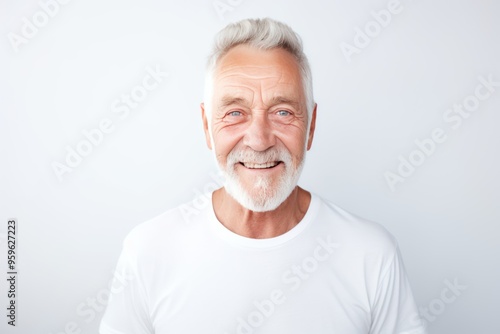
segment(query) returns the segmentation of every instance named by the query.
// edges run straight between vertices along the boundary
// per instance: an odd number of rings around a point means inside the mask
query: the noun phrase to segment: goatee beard
[[[297,185],[301,173],[305,162],[305,150],[298,166],[294,168],[291,154],[285,149],[279,149],[273,148],[262,152],[247,150],[235,150],[231,151],[227,158],[226,166],[219,165],[225,178],[225,183],[224,185],[226,192],[245,208],[255,212],[263,212],[272,211],[279,207],[290,195]],[[278,180],[274,182],[272,178],[268,176],[259,176],[255,181],[251,189],[247,189],[242,183],[239,176],[236,171],[236,165],[242,161],[250,161],[256,163],[262,163],[274,161],[279,161],[285,166],[285,172],[279,176]]]

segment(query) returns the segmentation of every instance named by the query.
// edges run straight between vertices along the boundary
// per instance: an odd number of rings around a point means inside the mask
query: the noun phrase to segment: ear
[[[310,149],[312,145],[315,130],[316,114],[317,108],[317,104],[315,103],[312,113],[311,117],[312,117],[310,125],[308,140],[307,145],[307,150],[311,150]]]
[[[205,108],[204,103],[201,103],[200,105],[202,117],[203,127],[205,134],[206,144],[211,151],[212,147],[210,135],[209,128],[208,119]]]

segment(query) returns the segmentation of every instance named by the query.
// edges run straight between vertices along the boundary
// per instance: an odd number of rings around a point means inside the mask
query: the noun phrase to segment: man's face
[[[295,187],[303,164],[306,149],[310,148],[314,130],[314,118],[311,124],[311,130],[307,139],[308,116],[306,108],[304,91],[299,67],[293,56],[283,49],[259,50],[243,44],[232,49],[221,58],[214,74],[211,125],[204,114],[207,143],[214,151],[219,165],[226,176],[226,191],[245,207],[254,211],[266,211],[273,210],[287,198]],[[209,136],[208,126],[211,126],[214,148]]]

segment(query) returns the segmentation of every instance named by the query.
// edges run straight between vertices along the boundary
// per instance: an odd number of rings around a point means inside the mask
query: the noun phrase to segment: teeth
[[[255,163],[245,162],[243,163],[245,167],[252,169],[259,169],[270,168],[275,166],[278,165],[279,162],[273,161],[275,162],[269,162],[261,164]]]

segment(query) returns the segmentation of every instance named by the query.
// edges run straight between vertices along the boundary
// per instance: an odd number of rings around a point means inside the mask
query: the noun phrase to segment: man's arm
[[[427,332],[419,316],[418,311],[404,267],[399,249],[400,248],[396,248],[393,259],[378,279],[377,288],[374,300],[372,304],[372,322],[370,334],[384,334],[388,333],[401,334],[426,334]]]
[[[137,247],[132,240],[131,234],[125,239],[123,249],[118,262],[111,288],[111,292],[107,308],[100,325],[99,334],[153,334],[154,332],[150,322],[147,299],[147,295],[140,274],[138,263],[138,254]]]

